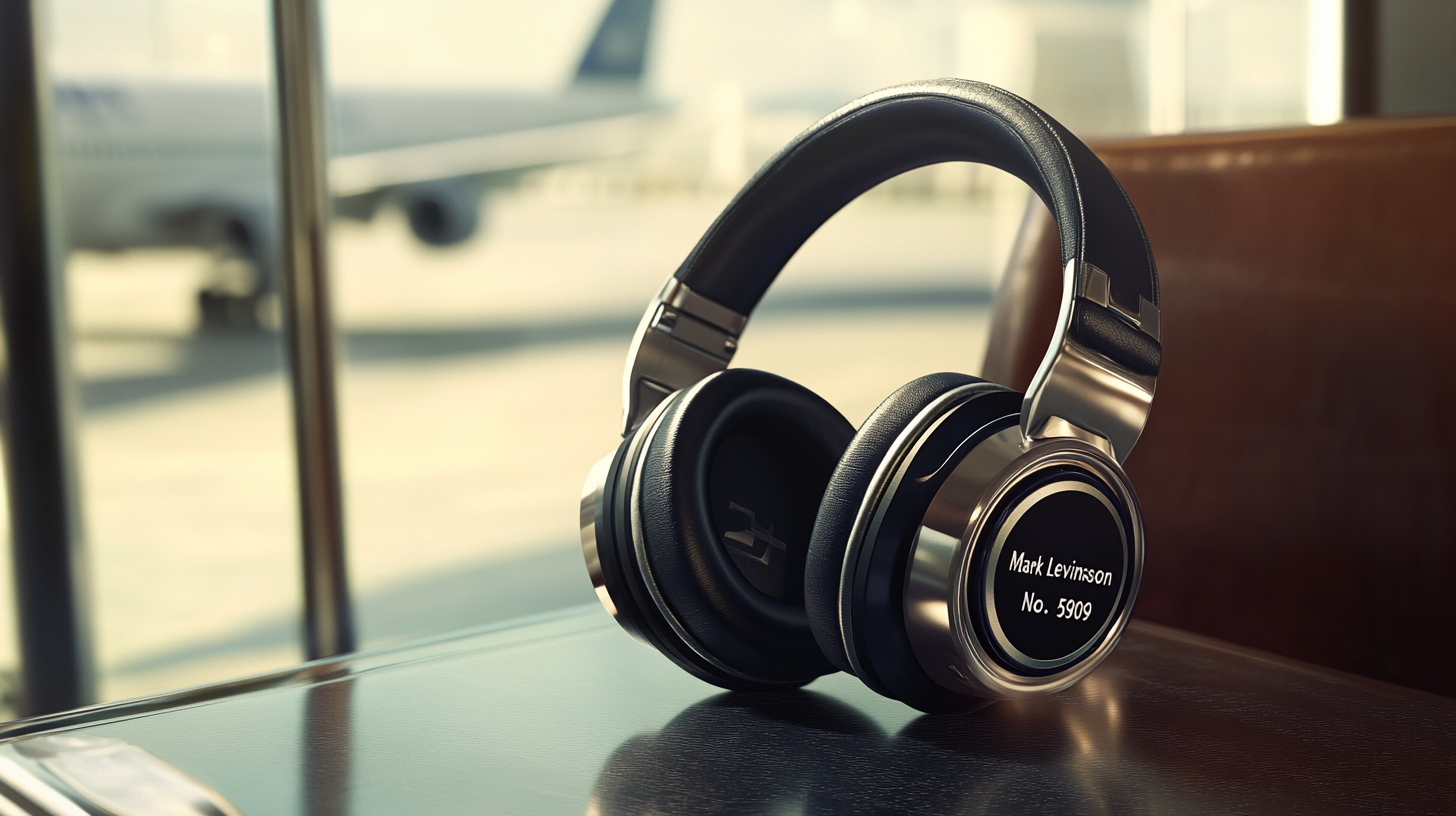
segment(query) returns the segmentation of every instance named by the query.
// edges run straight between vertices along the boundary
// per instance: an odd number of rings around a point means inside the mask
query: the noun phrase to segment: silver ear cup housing
[[[968,694],[1013,697],[1055,692],[1069,687],[1091,672],[1113,650],[1130,616],[1142,572],[1144,536],[1136,495],[1118,463],[1098,448],[1072,437],[1025,441],[1015,426],[988,437],[959,461],[935,495],[916,534],[905,586],[906,629],[921,667],[940,685]]]
[[[1115,460],[1091,444],[1072,438],[1024,440],[1017,423],[1020,394],[982,382],[953,389],[929,405],[907,425],[880,465],[855,517],[840,576],[839,617],[844,647],[857,676],[876,691],[928,712],[950,712],[975,707],[977,699],[1045,693],[1065,688],[1092,670],[1111,649],[1127,620],[1142,565],[1142,533],[1135,496]],[[1115,566],[1116,587],[1095,586],[1112,601],[1099,596],[1091,606],[1102,616],[1093,626],[1084,593],[1063,592],[1063,600],[1077,600],[1075,618],[1058,618],[1056,589],[1088,589],[1070,577],[1005,572],[994,566],[1018,555],[1017,567],[1041,558],[1041,569],[1094,567],[1090,577],[1104,583]],[[1029,623],[1009,612],[997,616],[996,595],[1016,595],[1019,584],[1036,579],[1048,587],[1032,586],[1044,604]],[[1081,520],[1090,523],[1104,546],[1094,555],[1083,555]],[[1057,651],[1090,628],[1090,634],[1072,647]],[[1120,563],[1092,564],[1100,558]]]

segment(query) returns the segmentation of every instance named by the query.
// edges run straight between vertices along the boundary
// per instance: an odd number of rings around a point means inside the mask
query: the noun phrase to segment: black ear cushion
[[[876,470],[896,439],[916,416],[939,397],[959,386],[982,382],[979,378],[953,373],[938,373],[921,377],[899,388],[880,404],[854,436],[830,479],[819,508],[810,543],[805,575],[805,605],[810,626],[821,651],[840,671],[853,672],[843,645],[839,623],[840,580],[845,552],[855,517]]]
[[[668,607],[691,637],[718,660],[751,677],[778,682],[804,682],[833,671],[815,643],[803,607],[803,569],[821,497],[854,427],[824,400],[803,387],[765,372],[736,369],[718,373],[675,397],[647,445],[641,480],[641,535],[649,571]]]

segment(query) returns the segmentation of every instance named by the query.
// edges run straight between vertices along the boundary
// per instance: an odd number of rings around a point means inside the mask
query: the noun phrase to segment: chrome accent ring
[[[598,599],[613,618],[618,620],[618,610],[606,586],[606,578],[602,566],[596,526],[600,506],[605,496],[606,483],[612,462],[618,452],[612,451],[597,461],[590,470],[584,483],[580,502],[579,521],[580,539],[588,572]]]
[[[621,616],[608,587],[602,564],[600,537],[602,533],[612,535],[611,530],[599,531],[597,525],[602,516],[602,504],[609,499],[606,493],[612,464],[621,446],[596,462],[583,484],[579,519],[581,540],[585,562],[597,597],[616,622],[635,639],[651,648],[652,644],[648,634],[640,631]],[[626,443],[627,449],[623,456],[623,467],[628,468],[643,446],[646,436],[642,433],[634,433]],[[646,430],[650,430],[667,408],[666,400],[656,406],[645,419]]]

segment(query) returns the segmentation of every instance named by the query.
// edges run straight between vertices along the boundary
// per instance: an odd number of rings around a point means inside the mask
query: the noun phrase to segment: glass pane
[[[326,4],[334,181],[333,275],[344,362],[341,386],[351,570],[365,645],[374,646],[593,601],[576,540],[578,488],[592,462],[616,445],[621,364],[641,309],[753,170],[804,127],[866,91],[915,78],[956,75],[988,81],[1029,97],[1085,138],[1304,122],[1308,112],[1310,5],[1304,0],[821,0],[812,3],[565,0],[528,4],[495,0],[338,0]],[[299,659],[297,541],[289,402],[278,359],[268,7],[264,0],[53,0],[51,7],[63,197],[73,251],[68,269],[83,405],[81,449],[104,695],[115,698],[253,671]],[[769,369],[816,389],[857,424],[894,388],[920,373],[979,370],[996,286],[1028,196],[1021,184],[990,169],[945,164],[897,177],[847,207],[798,253],[752,323],[735,364]]]
[[[1311,70],[1307,36],[1311,5],[1319,5],[1322,0],[1193,0],[1188,3],[1187,32],[1187,124],[1190,130],[1206,130],[1301,125],[1309,119],[1308,93]]]
[[[265,2],[133,0],[96,4],[72,0],[51,4],[52,64],[62,203],[71,252],[68,271],[75,369],[81,381],[80,459],[89,548],[100,696],[108,700],[207,682],[297,662],[298,578],[290,416],[276,333],[255,326],[276,321],[270,297],[248,299],[271,270],[272,169],[269,104],[269,44]],[[199,299],[235,306],[231,326],[215,310],[204,326]]]
[[[576,505],[589,467],[619,441],[621,363],[642,309],[749,175],[801,129],[863,92],[909,78],[952,74],[976,54],[960,37],[973,36],[975,17],[961,4],[656,5],[641,82],[597,83],[574,77],[600,25],[611,23],[607,3],[561,3],[522,22],[514,6],[492,5],[486,28],[520,29],[522,37],[459,50],[460,77],[438,68],[455,40],[456,4],[435,1],[389,21],[388,48],[398,72],[387,78],[343,41],[366,24],[335,4],[332,16],[339,144],[370,142],[368,118],[348,116],[348,107],[388,106],[379,83],[414,92],[413,137],[426,144],[447,97],[457,119],[480,118],[482,133],[500,132],[489,111],[518,132],[545,133],[553,120],[511,117],[527,109],[590,122],[603,110],[646,108],[652,112],[625,156],[589,161],[554,160],[519,176],[481,178],[480,228],[460,243],[433,247],[409,223],[409,190],[386,190],[371,222],[340,224],[334,233],[339,320],[348,348],[344,398],[352,562],[366,644],[378,644],[595,601],[581,562]],[[839,215],[796,256],[745,335],[736,364],[770,369],[821,392],[857,424],[895,387],[915,376],[941,370],[979,370],[994,286],[1027,200],[1024,188],[985,168],[946,165],[909,174],[877,189]],[[1116,76],[1126,108],[1100,127],[1136,129],[1129,56]],[[1126,52],[1127,5],[1117,5],[1103,26]],[[509,64],[497,74],[480,73],[478,62]]]

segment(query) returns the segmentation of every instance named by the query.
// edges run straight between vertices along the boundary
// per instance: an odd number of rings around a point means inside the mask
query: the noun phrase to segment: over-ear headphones
[[[927,712],[965,711],[985,698],[1055,692],[1080,680],[1111,652],[1130,615],[1142,570],[1144,535],[1137,499],[1121,466],[1145,426],[1161,361],[1158,277],[1139,217],[1114,177],[1083,143],[1033,105],[1003,90],[971,81],[944,79],[891,87],[858,100],[810,127],[767,163],[724,210],[646,311],[629,351],[624,383],[623,443],[594,467],[582,493],[581,532],[588,569],[599,598],[626,631],[707,682],[733,689],[797,686],[837,669],[852,673],[879,693]],[[754,307],[792,254],[828,218],[868,188],[909,169],[945,161],[980,161],[1019,176],[1055,215],[1066,267],[1057,333],[1026,395],[960,373],[924,376],[896,390],[856,431],[830,404],[803,387],[766,372],[726,369]]]

